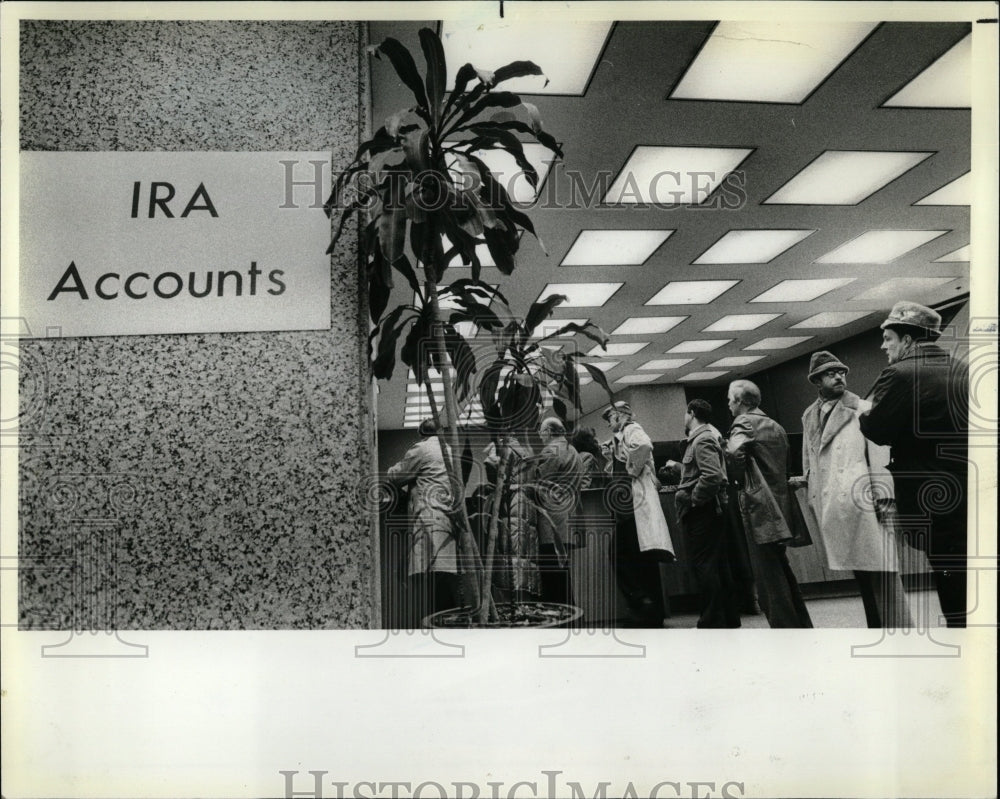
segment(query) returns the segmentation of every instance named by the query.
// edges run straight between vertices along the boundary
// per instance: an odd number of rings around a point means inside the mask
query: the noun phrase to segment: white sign
[[[330,223],[321,208],[330,184],[330,153],[128,152],[22,152],[20,159],[19,315],[25,318],[31,335],[85,336],[325,329],[330,327]]]

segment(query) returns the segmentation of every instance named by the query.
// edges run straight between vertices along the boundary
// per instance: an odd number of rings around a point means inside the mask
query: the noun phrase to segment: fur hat
[[[811,382],[823,373],[831,369],[842,369],[849,373],[849,367],[842,363],[838,358],[828,351],[819,351],[812,354],[810,362],[808,378]]]
[[[894,325],[902,325],[914,327],[924,330],[936,337],[940,335],[942,318],[937,312],[930,308],[911,301],[900,301],[894,305],[888,317],[881,325],[882,329]]]
[[[619,413],[626,414],[631,417],[633,414],[631,407],[626,401],[616,401],[609,406],[602,414],[602,418],[606,421],[611,413]]]

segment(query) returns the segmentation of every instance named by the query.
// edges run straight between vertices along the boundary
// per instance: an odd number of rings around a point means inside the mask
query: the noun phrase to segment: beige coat
[[[652,441],[638,423],[630,422],[620,431],[614,435],[610,443],[610,456],[625,464],[626,471],[632,478],[632,501],[639,547],[641,551],[662,550],[673,554],[674,550],[669,530],[660,503],[659,493],[660,483],[656,476],[652,450]],[[605,469],[609,472],[614,469],[610,457]]]
[[[865,439],[861,432],[858,417],[870,408],[871,403],[846,390],[831,411],[825,426],[821,427],[822,398],[809,406],[803,415],[803,469],[807,482],[807,502],[802,503],[804,515],[814,541],[823,553],[830,570],[898,572],[898,554],[893,536],[880,522],[875,512],[872,485],[876,496],[891,497],[892,479],[885,467],[889,457],[888,448],[875,445]]]

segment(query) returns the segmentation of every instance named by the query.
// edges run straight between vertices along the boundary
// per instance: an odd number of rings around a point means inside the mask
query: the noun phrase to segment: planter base
[[[461,609],[451,609],[438,612],[424,618],[421,626],[426,629],[468,629],[559,628],[569,627],[583,616],[583,609],[577,606],[565,604],[537,601],[510,603],[497,603],[497,610],[500,617],[498,621],[485,624],[481,624],[474,620],[468,611]]]

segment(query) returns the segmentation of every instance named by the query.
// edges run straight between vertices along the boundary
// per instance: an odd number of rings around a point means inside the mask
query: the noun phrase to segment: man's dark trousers
[[[690,560],[690,566],[696,577],[701,594],[701,612],[697,627],[702,628],[731,628],[740,626],[737,593],[726,554],[725,527],[725,517],[716,512],[715,501],[708,504],[684,510],[680,517]]]

